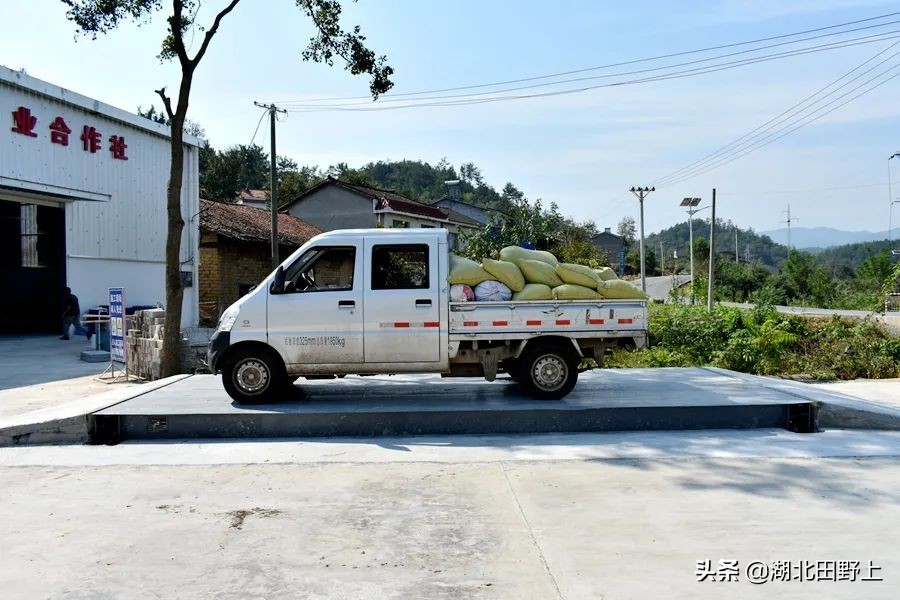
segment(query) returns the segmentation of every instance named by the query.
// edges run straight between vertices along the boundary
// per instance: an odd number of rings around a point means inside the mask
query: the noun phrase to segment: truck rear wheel
[[[222,371],[223,383],[226,391],[231,398],[242,404],[255,404],[275,401],[286,391],[290,381],[280,358],[272,351],[261,348],[253,347],[237,351],[225,364]]]
[[[521,359],[519,372],[522,382],[528,389],[531,395],[539,399],[556,400],[565,397],[574,387],[577,381],[578,373],[578,359],[573,350],[566,349],[560,345],[539,345],[533,348],[526,348],[525,352]]]

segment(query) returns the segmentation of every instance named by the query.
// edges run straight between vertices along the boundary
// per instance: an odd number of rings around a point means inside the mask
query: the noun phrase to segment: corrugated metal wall
[[[56,96],[46,94],[47,88],[35,85],[36,80],[25,77],[24,87],[0,77],[0,156],[0,187],[13,194],[20,190],[50,199],[58,197],[65,207],[67,236],[66,247],[68,259],[94,259],[164,263],[167,225],[166,196],[170,157],[168,138],[154,131],[149,131],[118,117],[124,113],[95,101],[93,110],[67,102],[67,94],[84,101],[84,97],[59,89]],[[193,271],[196,280],[197,245],[196,215],[199,210],[198,149],[185,144],[182,214],[185,222],[181,255],[185,270]],[[24,106],[37,120],[33,128],[36,138],[12,131],[16,123],[13,113]],[[50,125],[60,116],[71,131],[67,145],[52,143]],[[100,147],[95,153],[85,150],[81,136],[85,126],[95,128],[100,134]],[[116,159],[110,148],[112,135],[125,138],[127,160]]]

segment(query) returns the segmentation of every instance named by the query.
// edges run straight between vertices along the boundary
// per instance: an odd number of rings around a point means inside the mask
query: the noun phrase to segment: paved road
[[[647,293],[652,299],[666,301],[670,299],[669,295],[673,287],[679,287],[690,282],[691,278],[690,275],[674,275],[650,277],[646,277],[646,289]],[[640,285],[639,279],[635,282]]]
[[[0,507],[0,537],[5,543],[0,575],[7,598],[69,597],[254,598],[534,598],[895,598],[900,568],[900,530],[890,524],[900,523],[900,433],[837,431],[811,435],[758,431],[503,437],[444,437],[194,444],[125,444],[113,447],[0,448],[0,483],[5,495]],[[742,571],[736,583],[696,582],[697,561],[740,561],[861,560],[864,576],[871,559],[885,582],[785,582],[751,585]]]

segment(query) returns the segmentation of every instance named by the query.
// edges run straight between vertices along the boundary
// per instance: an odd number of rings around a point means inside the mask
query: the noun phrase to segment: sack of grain
[[[474,289],[475,301],[508,301],[512,298],[512,293],[508,286],[498,281],[488,280],[477,285]]]
[[[600,294],[593,289],[579,285],[569,284],[563,284],[552,289],[553,299],[564,300],[576,300],[597,299],[601,298]]]
[[[513,262],[493,260],[489,258],[485,258],[482,263],[483,269],[494,279],[503,283],[514,292],[518,292],[522,290],[525,285],[525,280],[518,266]]]
[[[521,260],[518,264],[520,269],[527,283],[538,283],[546,285],[552,288],[563,284],[564,283],[557,274],[554,267],[544,261],[530,260]]]
[[[474,292],[470,286],[461,284],[450,285],[449,293],[451,302],[465,302],[474,300]]]
[[[545,251],[530,250],[517,246],[509,246],[503,248],[500,252],[500,260],[505,261],[512,262],[520,266],[519,263],[524,260],[534,260],[541,261],[554,266],[559,262],[552,253]]]
[[[491,279],[491,276],[477,263],[467,258],[461,257],[451,253],[450,256],[450,270],[449,283],[475,286],[484,281]]]
[[[558,263],[555,268],[557,273],[564,282],[568,284],[572,284],[594,289],[598,286],[601,280],[598,275],[589,267],[581,265],[569,263]]]
[[[604,298],[609,299],[646,299],[650,298],[640,288],[625,280],[616,279],[614,280],[604,281],[599,284],[596,291]]]
[[[543,284],[529,283],[524,285],[522,290],[513,294],[512,301],[527,301],[532,300],[536,301],[541,300],[549,300],[553,299],[551,287]]]
[[[614,270],[609,267],[601,267],[593,270],[599,277],[601,281],[613,280],[618,278]]]

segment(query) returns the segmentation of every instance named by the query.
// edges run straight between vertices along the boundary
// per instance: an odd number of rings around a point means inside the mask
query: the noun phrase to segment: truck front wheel
[[[239,403],[248,404],[271,402],[276,400],[286,391],[289,381],[282,360],[272,351],[254,347],[237,351],[223,367],[222,374],[224,387],[229,396]]]
[[[554,400],[563,398],[573,389],[577,381],[578,373],[578,358],[574,352],[557,345],[540,345],[533,348],[526,348],[525,354],[521,357],[519,373],[523,384],[527,387],[531,395],[539,399]]]

